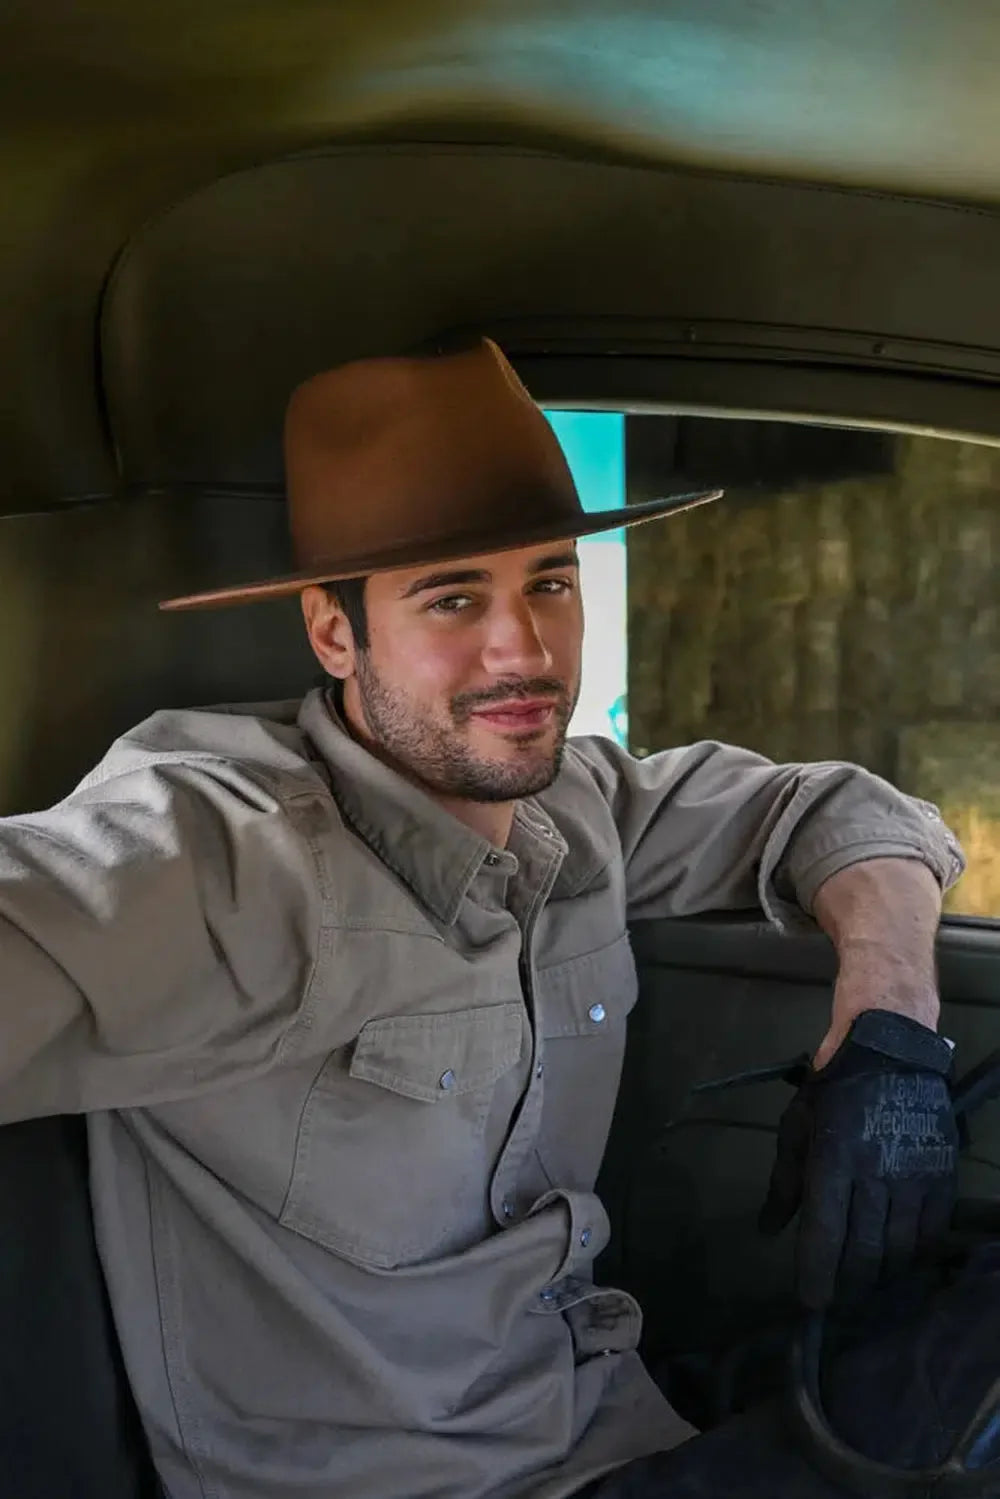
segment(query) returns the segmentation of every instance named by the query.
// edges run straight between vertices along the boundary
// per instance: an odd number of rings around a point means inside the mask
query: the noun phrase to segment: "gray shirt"
[[[608,1239],[608,1220],[593,1191],[618,1085],[627,1016],[637,994],[626,924],[634,919],[759,906],[780,926],[802,925],[820,882],[854,860],[897,855],[925,860],[944,886],[958,876],[962,856],[934,810],[855,766],[777,766],[748,752],[707,742],[636,760],[606,740],[571,740],[554,786],[518,804],[508,847],[496,850],[350,739],[315,692],[300,705],[159,713],[117,742],[93,773],[56,808],[0,822],[0,1118],[88,1111],[97,1234],[125,1359],[159,1470],[171,1499],[482,1499],[557,1499],[625,1460],[669,1445],[686,1432],[638,1361],[639,1308],[628,1294],[593,1285],[592,1264]]]

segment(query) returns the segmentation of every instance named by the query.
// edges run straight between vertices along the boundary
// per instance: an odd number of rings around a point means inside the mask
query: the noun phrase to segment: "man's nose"
[[[492,674],[538,674],[550,671],[552,664],[552,655],[544,639],[537,619],[527,600],[491,610],[483,650],[483,666]]]

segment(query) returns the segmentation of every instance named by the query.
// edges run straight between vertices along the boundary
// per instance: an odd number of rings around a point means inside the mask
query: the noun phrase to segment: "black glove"
[[[764,1234],[777,1234],[799,1212],[796,1275],[798,1297],[805,1306],[819,1310],[837,1297],[855,1301],[879,1280],[906,1268],[918,1247],[946,1232],[955,1198],[958,1134],[947,1079],[953,1057],[949,1043],[918,1022],[891,1012],[871,1009],[860,1014],[830,1062],[818,1072],[811,1069],[780,1121],[776,1159],[759,1226]]]

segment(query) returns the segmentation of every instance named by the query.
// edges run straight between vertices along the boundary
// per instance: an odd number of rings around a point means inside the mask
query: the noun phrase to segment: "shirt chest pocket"
[[[637,998],[636,969],[628,937],[624,935],[606,946],[540,971],[535,980],[544,1067],[544,1098],[537,1153],[551,1186],[583,1191],[593,1190],[610,1129],[623,1063],[627,1016]]]
[[[485,1129],[497,1083],[526,1052],[524,1010],[518,1001],[437,1014],[389,1016],[367,1022],[354,1044],[331,1054],[310,1090],[302,1114],[290,1187],[279,1219],[282,1224],[363,1265],[389,1269],[455,1251],[482,1236],[486,1226],[488,1181],[492,1165]]]

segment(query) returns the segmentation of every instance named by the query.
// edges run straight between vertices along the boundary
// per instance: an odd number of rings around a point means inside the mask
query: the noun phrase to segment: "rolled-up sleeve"
[[[82,788],[50,811],[0,821],[0,1120],[138,1105],[196,1092],[221,1080],[252,1074],[274,1061],[305,1000],[316,953],[321,916],[309,838],[293,799],[285,801],[234,768],[207,764],[147,766]]]
[[[956,881],[965,867],[960,847],[932,804],[907,795],[873,773],[843,762],[778,765],[753,752],[708,741],[636,759],[606,739],[573,741],[607,798],[620,838],[625,866],[629,919],[690,915],[713,910],[762,909],[771,921],[784,929],[809,928],[814,895],[824,880],[853,863],[879,857],[904,857],[924,861],[945,889]]]

